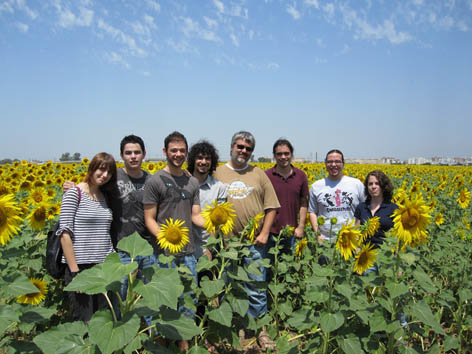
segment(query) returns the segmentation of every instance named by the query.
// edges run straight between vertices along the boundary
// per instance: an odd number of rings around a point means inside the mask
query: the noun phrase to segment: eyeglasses
[[[236,144],[237,149],[240,150],[244,150],[244,149],[248,152],[252,152],[253,150],[253,148],[245,145],[240,144]]]
[[[326,164],[335,164],[337,165],[342,164],[342,161],[340,160],[326,160]]]

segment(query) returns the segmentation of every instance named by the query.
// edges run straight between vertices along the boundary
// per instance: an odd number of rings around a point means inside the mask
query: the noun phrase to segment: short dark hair
[[[177,131],[174,131],[166,137],[164,142],[165,148],[165,150],[167,150],[170,142],[175,142],[182,141],[185,143],[187,151],[188,149],[188,144],[186,139],[184,135],[181,133]]]
[[[383,198],[384,202],[388,203],[391,202],[393,195],[394,188],[392,183],[388,177],[380,170],[374,170],[369,172],[366,177],[364,182],[366,199],[366,203],[369,203],[371,201],[371,197],[368,191],[368,181],[370,176],[374,176],[378,179],[380,187],[382,190]]]
[[[126,144],[130,143],[135,144],[139,144],[141,148],[143,153],[145,152],[145,146],[143,141],[141,137],[134,135],[127,135],[129,136],[125,136],[121,141],[120,146],[120,153],[123,154],[124,150]]]
[[[117,175],[116,164],[115,160],[112,155],[102,152],[95,155],[89,164],[87,174],[84,180],[86,183],[90,183],[92,180],[93,173],[103,165],[105,165],[108,171],[111,175],[110,179],[107,183],[99,187],[103,191],[113,189],[117,182]]]
[[[340,150],[336,149],[333,149],[327,152],[329,153],[326,154],[325,161],[326,163],[328,155],[333,153],[337,153],[341,155],[342,157],[342,162],[344,165],[344,156],[342,152]]]
[[[206,155],[210,156],[211,162],[211,166],[209,172],[210,175],[212,175],[218,165],[219,160],[219,156],[217,150],[212,144],[205,140],[201,140],[190,147],[187,162],[188,167],[188,171],[193,174],[195,167],[195,160],[199,154]]]
[[[292,145],[288,140],[283,138],[280,138],[274,143],[273,148],[273,152],[274,156],[276,152],[276,148],[279,146],[287,146],[292,154],[294,150]]]

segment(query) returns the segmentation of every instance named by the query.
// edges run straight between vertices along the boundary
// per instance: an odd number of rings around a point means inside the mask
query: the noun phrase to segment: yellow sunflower
[[[320,226],[324,225],[326,220],[325,221],[325,217],[321,216],[319,216],[317,220],[318,225]]]
[[[19,225],[22,221],[22,218],[18,215],[21,213],[21,209],[16,205],[14,196],[12,194],[0,195],[0,244],[4,246],[9,242],[13,236],[17,234],[19,229]]]
[[[412,246],[418,244],[418,241],[427,239],[427,233],[426,228],[430,220],[429,209],[420,195],[416,195],[415,199],[411,200],[406,200],[404,204],[398,206],[400,207],[393,212],[394,222],[394,227],[392,233],[406,245]]]
[[[46,190],[43,188],[35,188],[30,192],[29,197],[29,199],[32,204],[37,205],[44,203],[45,201],[49,199]]]
[[[184,225],[184,221],[176,219],[175,222],[172,218],[168,218],[165,223],[166,224],[161,224],[160,230],[157,236],[157,242],[162,249],[168,249],[172,254],[180,252],[185,245],[190,241],[188,236],[189,228],[182,226]]]
[[[464,209],[468,207],[470,203],[471,195],[467,188],[463,188],[460,193],[458,198],[457,201],[459,203],[460,207]]]
[[[442,213],[440,212],[438,213],[437,213],[434,219],[435,224],[438,226],[442,225],[444,222],[444,217]]]
[[[234,225],[234,222],[236,215],[232,208],[232,204],[226,202],[218,204],[217,200],[213,200],[213,206],[207,205],[207,208],[203,210],[202,215],[205,219],[205,229],[210,233],[214,233],[221,230],[225,236],[231,231]]]
[[[380,226],[380,218],[378,217],[373,217],[368,219],[367,219],[361,228],[363,229],[362,234],[361,243],[362,243],[368,238],[373,236],[378,230]]]
[[[45,204],[40,204],[33,209],[29,215],[28,218],[30,220],[30,224],[33,229],[39,231],[43,229],[45,225],[46,221],[48,217],[48,206]]]
[[[254,240],[258,230],[260,226],[260,222],[264,217],[265,213],[261,212],[248,221],[250,222],[246,225],[246,226],[242,232],[243,235],[247,237],[250,241],[252,243],[254,243]]]
[[[377,256],[378,250],[373,248],[373,244],[369,243],[364,246],[356,257],[353,270],[359,274],[363,274],[367,270],[373,266]]]
[[[303,254],[306,247],[308,243],[306,239],[302,239],[297,243],[295,253],[297,257],[301,257]]]
[[[340,230],[338,234],[336,245],[336,249],[338,249],[345,260],[348,260],[359,245],[361,236],[361,233],[357,226],[354,226],[354,220],[349,224],[344,224]]]
[[[20,303],[26,304],[37,305],[42,302],[45,298],[45,297],[48,292],[47,283],[43,279],[37,278],[30,278],[30,282],[40,291],[34,293],[30,293],[25,295],[18,296],[17,298],[17,302]]]

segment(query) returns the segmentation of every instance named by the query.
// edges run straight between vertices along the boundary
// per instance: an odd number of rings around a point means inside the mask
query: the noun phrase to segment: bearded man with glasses
[[[311,225],[315,232],[321,232],[317,239],[321,246],[324,239],[331,243],[336,240],[336,235],[343,224],[350,223],[354,218],[354,213],[356,208],[359,203],[365,201],[364,187],[362,182],[359,179],[343,175],[344,162],[344,158],[343,154],[340,150],[334,149],[328,152],[325,159],[325,166],[329,176],[313,183],[310,191],[308,211]],[[318,219],[321,215],[326,219],[324,225],[318,225]]]

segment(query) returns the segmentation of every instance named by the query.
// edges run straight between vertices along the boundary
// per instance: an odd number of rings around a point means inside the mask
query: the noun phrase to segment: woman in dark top
[[[365,189],[366,201],[359,204],[356,209],[354,215],[356,219],[356,224],[363,224],[369,219],[373,217],[379,217],[380,226],[376,233],[373,236],[366,239],[365,244],[371,242],[375,249],[379,247],[385,237],[385,233],[393,227],[393,219],[392,214],[398,207],[396,204],[391,202],[394,188],[389,178],[380,170],[374,170],[367,175],[364,183]]]

